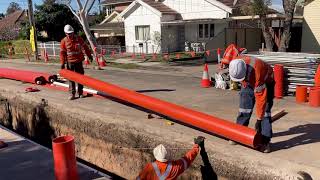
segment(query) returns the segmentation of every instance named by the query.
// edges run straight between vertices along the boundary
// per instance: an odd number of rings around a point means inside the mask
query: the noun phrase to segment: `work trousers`
[[[67,69],[75,72],[80,74],[84,74],[84,70],[82,62],[73,63],[69,63],[68,61],[67,68]],[[76,91],[75,82],[73,81],[69,81],[69,92],[73,95],[75,95]],[[78,85],[77,91],[78,89],[78,94],[81,95],[83,94],[83,85],[78,83],[77,85]]]
[[[255,101],[254,89],[252,87],[248,86],[245,87],[241,86],[240,95],[240,100],[239,113],[237,119],[237,124],[242,124],[240,125],[248,126],[252,114]],[[264,116],[261,123],[262,128],[261,126],[262,131],[261,132],[263,139],[263,143],[267,144],[268,143],[269,143],[272,137],[272,129],[271,114],[271,110],[273,105],[274,91],[274,82],[270,83],[266,83],[267,96],[267,102]]]

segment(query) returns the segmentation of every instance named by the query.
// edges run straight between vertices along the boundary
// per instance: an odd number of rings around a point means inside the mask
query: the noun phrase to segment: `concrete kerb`
[[[117,117],[83,108],[83,106],[75,105],[71,105],[72,103],[60,103],[56,99],[48,98],[49,106],[45,107],[45,111],[49,118],[50,124],[56,135],[67,134],[72,134],[76,136],[77,155],[87,161],[127,178],[133,178],[142,168],[146,162],[152,160],[152,148],[161,143],[168,147],[176,147],[181,148],[172,151],[172,157],[179,157],[185,153],[187,149],[192,146],[192,138],[198,135],[204,135],[208,138],[206,145],[211,163],[218,174],[235,179],[297,179],[299,176],[297,172],[306,168],[315,172],[316,169],[287,161],[277,160],[273,163],[264,162],[264,158],[272,158],[272,154],[262,154],[241,146],[233,147],[232,152],[228,150],[231,147],[225,142],[192,129],[186,127],[182,127],[184,133],[175,129],[175,127],[164,127],[160,122],[147,120],[142,118],[144,113],[141,113],[138,118],[119,115]],[[25,124],[30,135],[36,132],[37,120],[32,118],[26,118],[28,113],[33,112],[41,98],[45,98],[47,92],[39,93],[35,95],[24,94],[13,89],[15,87],[1,87],[1,95],[8,100],[10,107],[13,118],[11,122],[13,126],[19,124],[18,122]],[[190,169],[184,175],[185,178],[200,178],[199,169],[201,162],[200,158],[197,159]],[[1,117],[3,117],[6,108],[1,107]],[[246,156],[248,153],[255,154],[254,158]]]

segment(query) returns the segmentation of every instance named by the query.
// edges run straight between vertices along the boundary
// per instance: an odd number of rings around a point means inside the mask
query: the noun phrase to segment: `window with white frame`
[[[201,39],[206,39],[214,37],[215,33],[214,35],[214,24],[199,24],[198,29],[198,37]]]
[[[143,41],[150,40],[150,26],[148,25],[146,26],[135,26],[135,37],[137,41]]]

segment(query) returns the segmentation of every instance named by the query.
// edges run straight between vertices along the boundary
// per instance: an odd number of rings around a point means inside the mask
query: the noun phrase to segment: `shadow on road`
[[[279,133],[274,133],[274,137],[277,137],[291,135],[298,135],[290,139],[278,142],[272,144],[272,150],[274,151],[291,148],[296,146],[313,143],[320,142],[320,134],[319,132],[320,128],[320,124],[304,124],[306,125],[301,125],[290,128],[288,131],[278,132]]]

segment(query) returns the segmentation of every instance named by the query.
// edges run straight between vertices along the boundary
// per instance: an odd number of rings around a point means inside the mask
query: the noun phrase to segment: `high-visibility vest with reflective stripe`
[[[160,170],[155,162],[153,162],[152,165],[156,174],[159,179],[160,180],[165,180],[169,175],[172,168],[172,166],[171,162],[169,162],[164,173],[162,175],[160,171]]]
[[[246,56],[245,59],[246,64],[248,65],[247,68],[247,72],[245,80],[248,82],[250,82],[250,79],[252,75],[252,71],[256,70],[255,69],[255,65],[257,60],[255,57],[252,57]],[[255,92],[260,92],[264,89],[266,88],[266,84],[264,83],[262,84],[257,87],[253,87]],[[264,81],[266,81],[269,76],[270,70],[269,68],[266,74],[265,73]],[[249,64],[248,62],[249,60]]]
[[[84,59],[83,50],[82,45],[83,47],[83,42],[81,41],[79,37],[75,36],[73,40],[72,40],[67,37],[66,37],[62,40],[65,45],[65,49],[62,49],[60,50],[65,52],[67,56],[67,60],[70,62],[77,61],[82,61]]]

